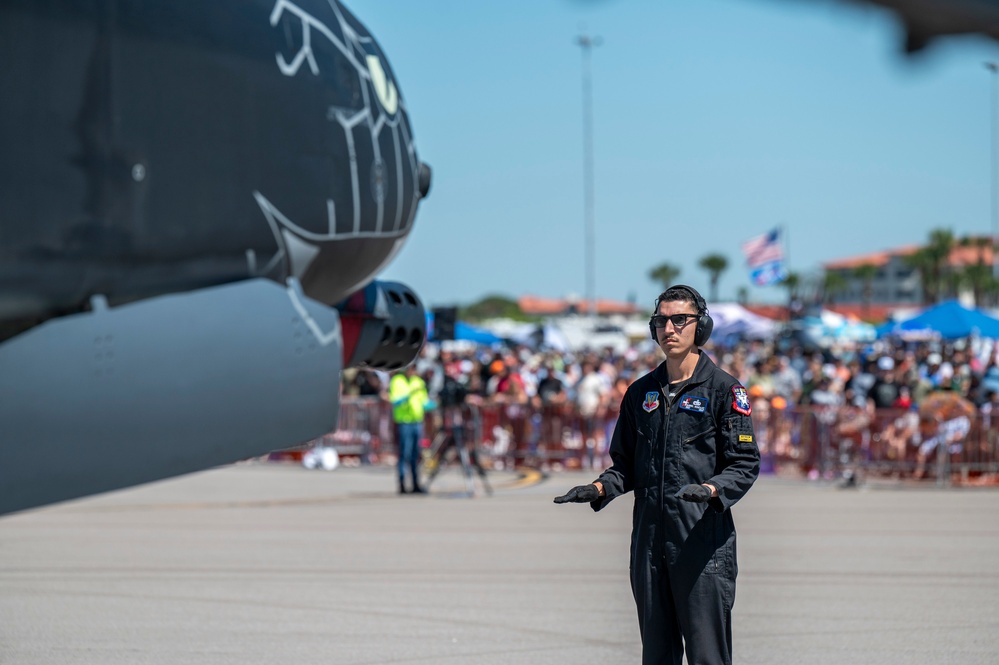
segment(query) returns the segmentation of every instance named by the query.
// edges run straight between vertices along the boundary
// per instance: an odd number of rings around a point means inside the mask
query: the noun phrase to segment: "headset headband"
[[[663,294],[667,293],[672,290],[678,290],[683,291],[690,295],[699,315],[706,314],[708,310],[706,302],[703,298],[696,290],[689,286],[682,284],[676,284],[666,289]],[[662,301],[662,296],[656,299],[654,314],[658,312],[659,305]]]

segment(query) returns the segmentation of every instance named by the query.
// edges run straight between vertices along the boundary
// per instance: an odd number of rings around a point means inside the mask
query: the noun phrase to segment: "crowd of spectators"
[[[843,414],[844,432],[852,423],[870,423],[876,410],[915,413],[928,395],[942,391],[966,399],[988,420],[999,403],[999,346],[991,340],[970,338],[950,342],[885,340],[812,351],[789,340],[745,341],[723,348],[710,344],[705,349],[716,363],[745,384],[758,417],[765,419],[769,413],[827,407]],[[602,351],[559,352],[519,345],[496,347],[428,344],[416,363],[429,388],[432,412],[447,381],[458,381],[467,393],[469,404],[494,406],[523,428],[510,432],[514,439],[530,439],[530,415],[559,404],[575,413],[578,433],[589,452],[592,465],[604,463],[607,448],[623,395],[630,383],[658,365],[664,357],[650,341],[639,342],[622,352]],[[344,391],[347,395],[385,396],[389,374],[354,370],[345,376]]]
[[[800,344],[760,340],[742,342],[726,349],[709,345],[706,350],[717,364],[743,382],[753,397],[774,401],[779,408],[809,405],[841,406],[873,404],[875,408],[909,408],[917,406],[932,391],[950,391],[987,410],[999,399],[999,345],[984,339],[964,339],[953,342],[906,342],[882,340],[869,344],[807,352]],[[418,371],[427,382],[432,399],[440,394],[446,376],[461,382],[475,402],[541,406],[554,403],[573,403],[585,418],[616,410],[628,384],[660,363],[663,355],[651,344],[639,343],[619,354],[610,350],[571,352],[533,349],[527,346],[485,347],[427,345],[416,362]],[[387,389],[389,374],[379,372],[351,371],[345,379],[346,395],[381,395]]]

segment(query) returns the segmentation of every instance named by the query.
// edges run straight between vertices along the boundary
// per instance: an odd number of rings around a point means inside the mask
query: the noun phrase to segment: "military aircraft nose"
[[[420,161],[418,177],[418,185],[421,198],[425,198],[428,194],[430,189],[432,177],[432,170],[430,166],[423,162]]]

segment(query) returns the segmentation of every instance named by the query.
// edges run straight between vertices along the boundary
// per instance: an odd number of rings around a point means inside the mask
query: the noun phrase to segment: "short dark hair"
[[[690,303],[698,310],[697,313],[702,314],[704,313],[703,309],[698,305],[697,299],[692,291],[684,287],[670,287],[661,293],[657,299],[656,304],[656,308],[658,311],[658,305],[663,302],[672,302],[681,301]]]

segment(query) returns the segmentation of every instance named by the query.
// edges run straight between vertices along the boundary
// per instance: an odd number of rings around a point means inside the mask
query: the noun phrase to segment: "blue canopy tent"
[[[490,345],[502,341],[500,337],[485,329],[476,327],[461,321],[457,321],[455,327],[455,336],[456,340],[463,340],[486,345]]]
[[[977,309],[968,309],[955,300],[949,300],[929,308],[913,318],[901,322],[889,323],[878,329],[879,336],[892,335],[930,331],[937,333],[944,339],[956,339],[975,334],[981,337],[999,339],[999,320],[992,317]]]

